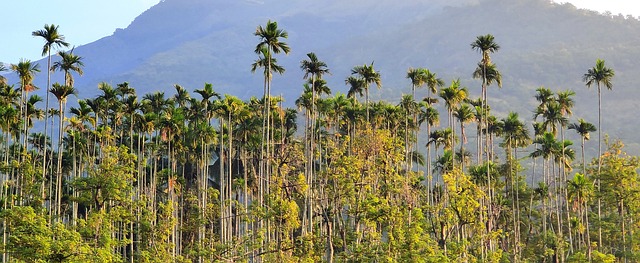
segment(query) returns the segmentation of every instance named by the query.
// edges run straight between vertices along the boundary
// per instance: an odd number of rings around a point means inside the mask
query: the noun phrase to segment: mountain
[[[577,92],[573,121],[578,117],[597,123],[597,100],[595,88],[587,89],[581,78],[599,57],[616,71],[613,91],[603,90],[603,132],[627,142],[631,153],[640,154],[640,133],[636,132],[635,115],[635,101],[640,95],[635,89],[634,77],[640,70],[640,21],[629,17],[605,15],[577,8],[570,4],[556,4],[547,0],[408,0],[404,1],[378,0],[328,1],[290,0],[164,0],[137,17],[127,28],[116,30],[114,34],[75,49],[76,53],[85,59],[85,76],[76,78],[80,98],[98,94],[97,83],[104,81],[115,84],[127,81],[141,94],[162,90],[172,94],[174,84],[179,84],[190,90],[202,87],[206,81],[221,93],[230,93],[246,99],[251,96],[262,96],[262,74],[250,72],[250,66],[257,57],[254,51],[258,38],[253,35],[257,26],[272,20],[289,33],[288,42],[293,51],[288,55],[278,55],[277,59],[287,70],[283,76],[274,76],[273,95],[284,95],[290,106],[300,93],[303,80],[299,64],[307,52],[314,52],[328,64],[332,74],[326,77],[333,92],[346,92],[344,81],[353,66],[373,62],[382,75],[383,89],[372,92],[372,98],[399,99],[402,93],[410,93],[410,84],[405,75],[408,67],[428,67],[448,83],[458,77],[471,91],[472,98],[480,95],[480,81],[470,78],[481,56],[469,47],[478,35],[493,34],[502,48],[491,57],[503,76],[503,88],[490,87],[489,96],[494,113],[502,118],[511,110],[530,121],[536,103],[533,96],[537,87],[544,86],[556,91],[571,89]],[[46,78],[39,76],[36,83],[42,87]],[[54,81],[62,81],[62,74],[56,74]]]

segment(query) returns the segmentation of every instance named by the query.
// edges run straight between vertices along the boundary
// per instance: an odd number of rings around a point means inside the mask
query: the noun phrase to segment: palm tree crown
[[[47,55],[53,47],[68,47],[69,45],[65,40],[63,35],[59,34],[58,30],[59,26],[52,24],[51,25],[45,24],[43,29],[32,32],[32,36],[42,37],[45,41],[42,52],[42,56]]]
[[[596,84],[599,88],[602,84],[606,87],[611,90],[613,86],[612,83],[612,79],[616,73],[612,69],[605,66],[605,61],[597,58],[596,66],[588,70],[586,74],[584,74],[583,79],[586,83],[587,87],[591,87],[591,85]]]
[[[51,69],[52,71],[59,70],[64,72],[65,78],[65,85],[74,87],[74,79],[70,72],[75,72],[82,77],[83,73],[82,68],[84,65],[80,56],[73,54],[73,50],[72,50],[68,52],[59,51],[58,54],[61,58],[61,60],[53,63]]]
[[[287,43],[279,41],[279,38],[288,38],[288,33],[283,30],[278,28],[277,22],[269,20],[265,27],[259,26],[254,34],[260,38],[260,43],[256,46],[255,51],[258,54],[262,52],[263,47],[268,48],[268,53],[272,52],[276,54],[283,52],[287,54],[291,51]]]
[[[40,72],[39,64],[33,63],[29,60],[22,59],[18,64],[12,64],[11,67],[14,72],[18,75],[22,89],[26,91],[31,91],[36,88],[32,85],[33,80],[36,72]]]
[[[590,133],[596,131],[596,126],[591,123],[588,122],[581,118],[581,119],[578,120],[578,123],[572,123],[568,125],[568,129],[572,129],[576,131],[580,136],[586,140],[590,140]]]
[[[494,40],[494,36],[490,34],[478,36],[475,41],[471,43],[471,48],[478,51],[482,53],[483,58],[482,59],[482,63],[486,65],[491,64],[489,53],[494,53],[500,49],[500,47]]]
[[[495,64],[490,64],[484,65],[481,63],[479,63],[477,68],[476,69],[473,73],[473,78],[480,79],[484,79],[486,85],[489,86],[493,84],[495,82],[498,86],[500,89],[502,86],[502,77]]]
[[[329,70],[326,63],[322,61],[318,60],[318,59],[315,53],[312,52],[307,54],[308,60],[302,60],[300,67],[305,73],[303,78],[306,79],[310,76],[319,79],[325,74],[329,74]]]

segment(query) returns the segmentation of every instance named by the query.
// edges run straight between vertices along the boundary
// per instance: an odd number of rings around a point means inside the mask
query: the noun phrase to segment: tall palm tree
[[[373,65],[373,61],[371,64],[367,65],[366,64],[359,66],[355,66],[351,71],[351,75],[356,75],[363,80],[363,86],[365,93],[366,100],[367,116],[366,120],[369,122],[369,86],[374,83],[375,83],[379,90],[382,85],[380,73],[374,69]]]
[[[571,198],[573,204],[572,207],[578,211],[579,219],[581,224],[585,226],[586,233],[582,237],[582,242],[578,241],[578,248],[580,248],[583,243],[591,252],[590,243],[589,228],[588,203],[589,199],[593,196],[593,184],[585,174],[576,173],[574,177],[567,182],[567,186],[569,194],[569,198]],[[591,125],[594,127],[595,131],[595,126]]]
[[[259,26],[253,34],[259,38],[259,42],[256,46],[255,53],[263,56],[260,60],[265,62],[260,66],[264,67],[264,99],[263,112],[262,144],[260,172],[261,178],[266,178],[265,186],[268,194],[270,182],[270,166],[271,152],[270,148],[271,136],[271,120],[270,116],[271,102],[271,81],[274,68],[273,54],[283,53],[287,54],[291,51],[287,43],[280,40],[288,38],[288,34],[285,30],[278,28],[277,22],[269,20],[265,27]],[[279,74],[283,72],[285,68],[280,68]],[[255,71],[255,62],[251,71]]]
[[[11,64],[11,68],[18,76],[20,81],[21,91],[20,110],[22,118],[26,118],[26,102],[29,92],[33,91],[37,88],[32,84],[36,72],[40,72],[39,65],[28,60],[21,59],[18,64]],[[27,129],[25,120],[24,134],[23,132],[25,143],[22,145],[26,146]]]
[[[416,144],[410,144],[410,139],[417,142],[417,138],[415,135],[418,129],[417,120],[417,115],[419,111],[419,105],[414,99],[412,95],[403,95],[401,100],[398,106],[403,110],[404,128],[405,150],[407,165],[412,164],[413,154],[416,149],[410,148]],[[408,121],[411,120],[411,122]]]
[[[452,81],[451,85],[447,88],[441,89],[439,95],[444,100],[447,111],[448,109],[449,126],[452,131],[455,131],[454,127],[453,112],[458,108],[460,103],[461,103],[466,99],[468,95],[466,87],[461,87],[460,81],[461,80],[457,79]],[[452,145],[453,143],[453,135],[451,138]]]
[[[315,106],[316,102],[316,81],[321,80],[323,75],[330,73],[326,63],[318,59],[315,53],[312,52],[307,54],[308,60],[302,60],[300,67],[304,74],[303,79],[308,79],[310,76],[311,92],[311,104],[310,133],[307,155],[308,159],[307,174],[307,183],[309,186],[309,191],[307,195],[308,207],[309,232],[312,233],[313,220],[312,216],[314,212],[311,210],[313,206],[313,199],[312,195],[314,176],[314,169],[315,143],[314,141],[315,137],[314,133],[316,120],[315,118],[316,114]]]
[[[270,97],[272,73],[272,66],[273,54],[283,53],[287,54],[290,52],[290,48],[286,42],[280,40],[288,38],[288,33],[284,30],[278,28],[277,22],[269,20],[265,27],[258,26],[254,35],[257,36],[260,40],[255,49],[255,53],[263,56],[264,63],[259,66],[264,67],[265,86],[264,95],[265,99],[265,110],[270,104]],[[252,71],[255,71],[256,63],[253,64]],[[285,70],[281,68],[282,70],[277,72],[281,73]]]
[[[426,103],[422,101],[419,105],[418,123],[427,122],[427,136],[431,135],[431,127],[439,123],[439,115],[438,110]],[[431,172],[431,145],[427,143],[427,177],[429,180],[428,190],[430,191],[433,186],[433,180]]]
[[[541,156],[543,159],[543,182],[547,187],[550,183],[550,173],[549,168],[551,163],[550,161],[556,151],[558,147],[558,142],[555,137],[553,133],[549,132],[545,132],[540,136],[536,137],[532,142],[538,146],[534,151],[530,153],[530,157],[536,158]],[[548,214],[547,208],[543,203],[543,209],[544,213],[543,220],[543,231],[546,231],[547,227],[547,220]],[[548,192],[544,197],[542,202],[546,203],[546,201],[549,197]]]
[[[557,93],[555,100],[559,107],[560,113],[563,117],[572,115],[572,109],[575,104],[574,98],[572,98],[575,94],[575,92],[570,90],[566,90]],[[567,188],[562,183],[562,189],[564,196],[567,223],[571,222],[570,221],[570,214],[568,194]],[[561,141],[565,142],[564,130],[568,123],[568,120],[560,123],[560,131]],[[569,238],[569,248],[572,253],[573,251],[573,239],[572,232],[568,230]],[[566,168],[565,170],[563,166],[562,173],[562,182],[568,181]],[[563,146],[561,153],[561,157],[564,159],[568,156],[565,156],[565,149]]]
[[[490,85],[491,79],[494,78],[500,87],[501,81],[501,77],[499,73],[493,65],[491,59],[490,54],[498,51],[500,47],[495,41],[494,35],[489,34],[477,36],[475,41],[471,43],[471,48],[481,53],[482,57],[478,68],[481,68],[480,75],[476,74],[478,69],[473,73],[474,77],[482,77],[482,90],[481,94],[482,100],[482,107],[485,114],[484,124],[485,132],[485,150],[487,154],[487,161],[490,161],[489,146],[488,115],[489,117],[488,104],[487,86]],[[490,240],[488,245],[490,250],[493,250],[493,245]],[[488,231],[492,231],[492,223],[490,219]],[[493,205],[489,204],[489,214],[492,214],[491,207]],[[487,169],[487,177],[489,180],[489,169]],[[491,196],[489,196],[489,201],[491,204]],[[477,139],[482,140],[482,137]]]
[[[474,78],[482,77],[482,90],[481,95],[483,103],[482,108],[485,109],[485,112],[488,112],[486,108],[488,100],[487,95],[487,87],[490,83],[491,79],[489,73],[492,72],[494,77],[498,77],[499,75],[495,67],[496,66],[492,67],[492,63],[491,59],[490,54],[498,51],[500,47],[495,41],[494,35],[489,34],[477,36],[475,41],[471,43],[471,48],[481,53],[482,57],[478,67],[473,74]],[[485,129],[487,126],[487,121],[485,118]],[[501,83],[501,78],[499,78],[500,81],[497,83]],[[488,145],[485,150],[488,151]]]
[[[601,123],[601,85],[604,85],[607,89],[611,90],[613,86],[612,81],[615,74],[614,70],[605,66],[605,61],[601,59],[596,59],[596,65],[592,68],[588,69],[587,73],[584,74],[583,79],[589,89],[595,83],[597,87],[598,97],[598,169],[598,177],[601,170],[602,161],[601,132],[602,134]],[[598,246],[602,247],[602,230],[599,225],[598,232]],[[598,196],[598,219],[601,220],[601,198]],[[601,189],[601,183],[599,178],[597,184],[599,193]]]
[[[465,124],[471,122],[475,116],[471,107],[467,104],[462,104],[461,106],[456,108],[453,112],[453,116],[457,118],[457,119],[460,124],[460,130],[461,128],[460,135],[461,140],[460,147],[460,153],[464,153],[464,145],[467,141],[465,131]],[[462,162],[461,165],[462,170],[464,170],[464,162]]]
[[[421,87],[426,84],[427,78],[427,70],[423,68],[409,68],[407,72],[406,78],[407,78],[411,81],[412,87],[412,95],[415,99],[415,91],[416,89]]]
[[[57,184],[56,182],[57,187],[56,204],[57,204],[56,211],[59,213],[55,215],[60,216],[61,211],[62,189],[62,171],[63,139],[62,141],[64,126],[64,110],[66,103],[68,95],[76,94],[76,90],[72,86],[62,85],[58,83],[54,83],[50,91],[57,99],[59,103],[59,120],[58,145],[57,147],[58,153],[56,174]]]
[[[513,160],[518,160],[517,151],[518,147],[526,147],[531,141],[528,130],[522,121],[519,121],[518,114],[514,112],[510,112],[507,118],[503,118],[501,121],[503,142],[501,146],[506,147],[509,161],[509,171],[507,179],[507,182],[511,184],[511,194],[515,197],[515,202],[512,204],[515,215],[513,219],[514,224],[515,240],[516,245],[519,241],[520,233],[519,229],[520,223],[519,188],[518,168],[514,169]],[[516,253],[515,254],[519,256],[519,247],[515,246]]]
[[[52,24],[51,25],[45,24],[43,29],[38,30],[32,32],[32,36],[37,37],[43,38],[45,42],[42,49],[42,56],[47,55],[47,85],[46,89],[49,90],[51,85],[50,80],[50,75],[53,70],[51,63],[51,50],[56,48],[67,47],[70,45],[65,41],[65,37],[58,32],[59,26]],[[46,147],[43,155],[43,177],[46,170],[46,162],[44,162],[46,159]],[[48,124],[48,114],[45,114],[45,120],[44,131],[45,135],[47,134]],[[46,95],[45,106],[45,110],[48,111],[49,109],[49,94],[48,91]],[[46,143],[47,136],[45,136],[45,145]]]
[[[573,123],[569,124],[568,129],[572,129],[576,131],[581,137],[581,147],[582,157],[583,175],[586,175],[585,151],[584,148],[585,142],[590,139],[590,133],[596,131],[596,128],[593,124],[586,121],[584,119],[580,118],[577,123]]]

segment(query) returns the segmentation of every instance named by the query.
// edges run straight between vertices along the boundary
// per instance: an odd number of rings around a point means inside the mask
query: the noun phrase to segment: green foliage
[[[3,211],[2,216],[6,223],[8,228],[7,230],[11,233],[4,248],[11,256],[19,260],[27,262],[87,262],[88,256],[91,252],[90,248],[82,239],[80,233],[73,230],[60,223],[56,223],[51,226],[48,223],[46,217],[41,214],[36,213],[32,207],[26,206],[17,206],[10,209]]]
[[[45,112],[37,108],[41,98],[25,94],[35,88],[32,83],[38,65],[25,61],[12,66],[22,80],[17,90],[3,84],[0,90],[0,124],[2,139],[0,174],[3,228],[7,236],[2,247],[11,262],[479,262],[599,262],[636,261],[640,260],[640,217],[640,157],[625,154],[622,142],[614,141],[601,157],[573,175],[574,153],[571,140],[564,140],[564,130],[574,105],[572,90],[554,95],[551,89],[539,88],[535,98],[541,103],[535,110],[535,138],[530,138],[525,124],[514,111],[501,119],[490,114],[485,86],[502,83],[502,75],[489,56],[500,48],[491,34],[481,35],[471,46],[483,55],[473,76],[482,79],[483,97],[469,100],[472,93],[456,78],[449,87],[426,68],[411,69],[407,75],[413,89],[428,85],[428,95],[439,94],[448,113],[448,128],[438,127],[436,99],[428,97],[419,104],[421,94],[403,95],[399,104],[369,101],[369,85],[383,86],[381,76],[372,63],[354,67],[344,83],[350,86],[349,97],[342,94],[332,96],[323,75],[328,67],[312,53],[300,64],[306,78],[311,78],[297,104],[306,116],[304,136],[299,136],[296,110],[282,107],[282,98],[271,97],[271,73],[285,73],[272,54],[291,52],[287,44],[280,41],[289,35],[273,21],[255,31],[260,41],[255,50],[258,59],[252,69],[264,68],[265,96],[244,101],[232,95],[220,96],[211,83],[196,91],[201,98],[192,98],[187,90],[176,85],[177,95],[166,97],[164,92],[143,95],[141,101],[126,81],[116,87],[101,82],[98,97],[79,101],[80,107],[69,112],[75,116],[66,119],[63,103],[58,110],[61,132],[56,154],[44,135],[27,135],[29,129]],[[588,85],[611,86],[612,70],[602,79],[603,61],[584,76]],[[466,146],[466,129],[475,129],[477,148]],[[428,122],[429,138],[422,138],[421,123]],[[59,169],[52,168],[54,154],[62,158]],[[73,71],[82,73],[80,58],[76,56]],[[359,102],[352,95],[365,93],[366,105]],[[578,131],[584,148],[590,129],[586,133]],[[419,142],[426,139],[428,161]],[[67,79],[65,89],[74,90],[72,79]],[[607,239],[596,241],[600,231]],[[57,96],[62,100],[69,92]]]

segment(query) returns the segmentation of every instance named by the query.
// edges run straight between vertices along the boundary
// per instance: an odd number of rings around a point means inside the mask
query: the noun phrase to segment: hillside
[[[633,73],[640,71],[640,51],[636,48],[640,42],[640,22],[634,19],[605,16],[592,11],[580,10],[569,4],[558,5],[544,0],[511,0],[405,1],[400,4],[393,1],[332,1],[320,3],[309,1],[235,1],[213,0],[165,0],[142,14],[128,27],[95,42],[76,48],[76,53],[85,58],[85,75],[76,80],[81,97],[96,95],[96,84],[104,80],[113,84],[127,81],[141,93],[159,90],[172,91],[173,84],[180,84],[190,90],[202,87],[205,82],[211,82],[220,93],[232,93],[243,98],[262,95],[261,76],[250,73],[250,65],[257,57],[253,52],[257,39],[253,34],[257,25],[264,25],[268,19],[278,21],[280,27],[288,31],[291,54],[277,58],[288,71],[282,76],[275,76],[273,84],[273,94],[283,94],[290,104],[300,94],[302,79],[299,63],[308,52],[314,52],[329,65],[333,75],[326,77],[334,92],[347,92],[343,81],[353,66],[374,61],[383,78],[383,89],[372,93],[373,97],[398,99],[401,93],[410,91],[404,72],[410,67],[428,67],[448,82],[459,77],[475,96],[479,95],[479,82],[469,78],[480,56],[468,47],[477,35],[491,33],[502,48],[493,58],[504,76],[504,88],[490,90],[491,103],[497,115],[504,116],[510,110],[518,111],[522,116],[530,116],[534,103],[533,94],[537,87],[544,86],[556,90],[572,89],[577,92],[575,114],[592,122],[596,121],[596,92],[585,87],[581,77],[597,58],[605,59],[616,72],[613,91],[604,91],[603,127],[607,127],[605,132],[630,144],[632,152],[640,154],[640,135],[636,135],[634,122],[627,121],[633,118],[633,100],[639,95],[633,88]],[[44,77],[36,80],[43,87]]]

